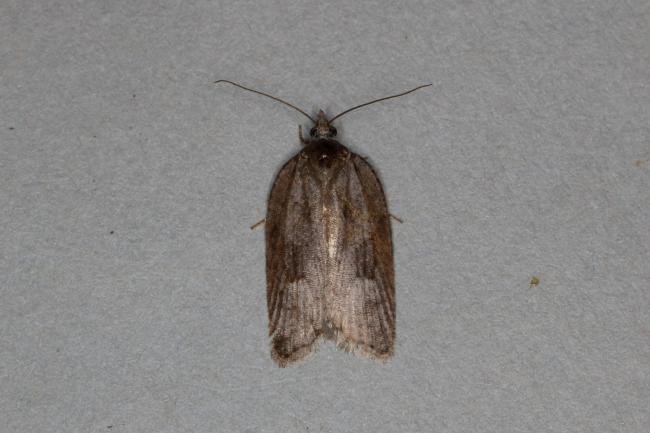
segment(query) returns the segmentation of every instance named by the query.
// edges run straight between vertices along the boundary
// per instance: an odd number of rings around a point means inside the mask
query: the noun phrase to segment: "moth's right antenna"
[[[355,106],[344,111],[338,114],[328,121],[331,122],[349,112],[368,105],[385,100],[402,96],[410,93],[422,88],[432,86],[432,84],[425,84],[412,89],[408,91],[402,93],[381,98],[370,101],[360,105]]]
[[[270,98],[286,105],[296,110],[308,118],[314,123],[316,123],[316,121],[304,111],[293,105],[283,100],[276,97],[263,92],[246,87],[234,82],[227,80],[218,80],[214,82],[216,84],[222,82],[228,83],[235,86],[245,90],[259,94]]]

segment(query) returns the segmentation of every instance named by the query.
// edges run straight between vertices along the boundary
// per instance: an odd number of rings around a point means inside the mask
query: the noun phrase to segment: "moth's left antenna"
[[[218,80],[214,82],[216,84],[222,82],[228,83],[235,86],[245,90],[259,94],[270,98],[286,105],[296,110],[308,118],[314,123],[316,123],[316,121],[304,111],[297,107],[281,99],[263,92],[246,87],[234,82],[227,80]]]

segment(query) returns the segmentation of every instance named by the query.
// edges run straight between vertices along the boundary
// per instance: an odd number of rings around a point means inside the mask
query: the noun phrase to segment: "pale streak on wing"
[[[337,214],[341,220],[338,224],[344,228],[343,241],[339,243],[336,260],[330,261],[326,292],[328,317],[337,333],[337,342],[345,349],[358,351],[363,355],[374,358],[385,359],[392,356],[395,332],[393,259],[389,216],[380,183],[372,168],[358,156],[353,155],[349,169],[336,180],[340,185],[331,189],[343,195],[335,202],[350,206],[351,217],[343,219],[344,209],[337,209]],[[388,246],[379,244],[378,239],[388,239]]]

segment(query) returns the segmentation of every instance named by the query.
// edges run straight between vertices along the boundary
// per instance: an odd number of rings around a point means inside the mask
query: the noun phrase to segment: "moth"
[[[267,300],[271,356],[281,368],[303,359],[312,352],[317,342],[322,339],[333,340],[341,349],[374,359],[385,360],[393,356],[395,336],[395,284],[390,217],[385,196],[379,177],[366,159],[352,152],[336,139],[337,131],[332,122],[346,113],[369,104],[407,94],[432,84],[420,86],[403,93],[378,99],[348,109],[329,119],[321,109],[315,119],[299,108],[271,95],[225,80],[220,81],[266,96],[293,108],[309,118],[313,124],[307,139],[299,126],[299,136],[303,148],[280,169],[271,188],[265,221]]]

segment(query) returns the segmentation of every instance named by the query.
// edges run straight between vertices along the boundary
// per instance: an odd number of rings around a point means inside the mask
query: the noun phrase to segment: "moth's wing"
[[[314,223],[317,218],[320,190],[308,174],[305,160],[296,154],[279,172],[271,190],[265,224],[266,234],[266,252],[267,300],[272,358],[281,366],[302,359],[311,352],[313,344],[321,334],[322,312],[322,258],[317,248],[320,225]]]
[[[348,350],[357,351],[370,358],[385,359],[393,355],[395,334],[395,301],[393,251],[391,235],[390,216],[381,183],[371,166],[361,157],[353,153],[344,173],[338,177],[333,189],[342,208],[339,212],[343,219],[344,232],[338,250],[338,266],[329,273],[334,282],[328,292],[333,291],[332,299],[327,305],[333,304],[329,311],[339,345]]]

